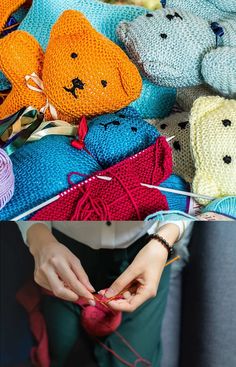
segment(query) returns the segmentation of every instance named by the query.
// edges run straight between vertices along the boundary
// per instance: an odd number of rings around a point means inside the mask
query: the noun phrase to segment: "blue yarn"
[[[146,219],[145,217],[145,221],[177,221],[181,220],[188,221],[196,221],[198,220],[194,217],[190,215],[180,211],[170,210],[168,211],[163,211],[157,212],[151,215],[149,215]]]
[[[83,174],[91,176],[94,172],[99,171],[120,161],[140,151],[153,144],[159,136],[159,134],[155,127],[149,124],[142,119],[133,108],[129,107],[114,114],[105,115],[95,119],[90,122],[88,134],[85,139],[85,144],[92,156],[87,153],[83,150],[78,150],[70,146],[70,138],[62,136],[48,136],[36,142],[27,144],[11,155],[15,177],[15,194],[12,199],[0,212],[0,220],[8,220],[46,201],[69,187],[67,177],[70,172],[79,172]],[[85,180],[85,177],[75,176],[75,183]],[[114,125],[109,123],[115,121],[120,123]],[[108,124],[106,129],[102,124]]]
[[[169,210],[175,210],[185,212],[189,211],[188,210],[188,205],[189,201],[188,197],[181,195],[173,193],[162,191],[162,194],[166,196],[168,202],[169,208]],[[158,186],[160,186],[164,188],[169,188],[184,191],[190,191],[189,185],[180,177],[176,175],[173,174],[165,181]]]
[[[202,210],[203,213],[210,212],[212,212],[220,214],[227,216],[236,220],[236,196],[229,196],[231,197],[226,197],[214,200],[207,206]]]
[[[70,9],[81,11],[88,19],[95,28],[120,46],[121,42],[119,41],[116,33],[116,29],[119,23],[124,20],[131,21],[140,15],[144,14],[148,11],[144,8],[136,6],[122,6],[106,4],[96,0],[58,0],[54,2],[46,0],[34,0],[31,9],[19,28],[28,32],[36,38],[44,49],[46,49],[48,42],[52,26],[57,20],[63,11]],[[146,79],[144,79],[142,95],[137,101],[132,104],[141,114],[145,118],[165,117],[169,114],[175,102],[176,94],[176,89],[172,88],[165,88],[154,85]]]

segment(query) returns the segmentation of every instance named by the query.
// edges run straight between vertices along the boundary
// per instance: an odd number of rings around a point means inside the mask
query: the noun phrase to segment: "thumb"
[[[137,277],[137,273],[134,270],[132,265],[130,265],[116,280],[109,288],[106,292],[105,295],[105,297],[110,298],[115,296],[121,292]]]

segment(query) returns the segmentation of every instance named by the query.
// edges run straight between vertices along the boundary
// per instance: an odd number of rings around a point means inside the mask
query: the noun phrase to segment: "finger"
[[[78,279],[66,262],[61,262],[57,264],[57,266],[56,271],[60,277],[62,281],[64,281],[69,288],[75,293],[79,296],[83,297],[87,299],[92,300],[94,299],[93,295],[87,289]]]
[[[71,262],[71,267],[76,276],[80,281],[90,292],[94,293],[95,291],[94,287],[92,285],[89,280],[88,276],[82,266],[80,260],[75,257],[74,256]]]
[[[106,293],[105,296],[108,298],[114,297],[115,296],[124,290],[137,276],[138,275],[131,265],[130,265],[116,280],[109,288]]]
[[[77,301],[79,297],[78,296],[75,292],[65,287],[65,286],[62,281],[58,278],[58,276],[53,268],[49,268],[47,274],[48,283],[50,287],[50,289],[56,297],[69,301]]]

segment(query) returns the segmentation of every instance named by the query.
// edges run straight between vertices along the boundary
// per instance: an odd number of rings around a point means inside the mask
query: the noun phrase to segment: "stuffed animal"
[[[116,34],[116,29],[119,23],[123,20],[131,21],[140,15],[147,13],[147,9],[135,6],[128,6],[107,4],[97,0],[58,0],[53,2],[46,0],[34,0],[32,5],[26,17],[18,29],[24,30],[33,35],[45,51],[47,46],[51,29],[54,24],[65,10],[71,9],[81,11],[91,23],[94,28],[120,46],[122,45]],[[139,111],[143,118],[163,118],[169,114],[175,102],[176,92],[175,88],[165,88],[157,86],[144,78],[142,92],[140,97],[131,105]],[[8,14],[12,14],[11,10],[16,0],[9,0]],[[73,30],[77,30],[76,25]]]
[[[76,176],[76,183],[84,180],[95,172],[103,170],[113,165],[126,158],[135,154],[153,144],[160,135],[155,127],[145,122],[133,108],[129,107],[116,113],[101,116],[95,119],[90,122],[87,134],[84,139],[84,145],[85,149],[78,150],[71,146],[70,141],[72,139],[64,136],[48,136],[38,141],[32,143],[28,143],[11,155],[15,177],[15,194],[10,203],[8,203],[4,209],[0,211],[0,219],[10,219],[24,212],[49,199],[60,192],[69,188],[68,179],[69,172],[79,172],[82,176]]]
[[[191,183],[193,179],[195,170],[190,148],[190,134],[189,113],[185,112],[173,114],[166,118],[161,120],[151,120],[150,122],[156,126],[160,133],[168,138],[174,137],[169,143],[172,149],[173,155],[173,173],[180,176],[189,183]]]
[[[209,86],[205,84],[201,85],[200,85],[192,87],[187,87],[179,88],[177,91],[177,95],[176,99],[177,103],[183,111],[189,112],[191,109],[196,99],[203,96],[212,96],[217,95],[216,91],[215,91]]]
[[[117,31],[120,39],[124,44],[128,53],[143,74],[153,82],[159,85],[179,88],[207,83],[220,93],[233,98],[236,96],[236,23],[235,19],[226,19],[218,24],[210,22],[189,12],[174,8],[161,10],[139,17],[131,22],[122,22],[119,26]]]
[[[219,198],[223,196],[232,196],[236,195],[236,100],[230,100],[217,96],[211,97],[202,97],[196,100],[192,109],[190,118],[191,134],[191,147],[195,164],[196,172],[192,186],[194,193],[206,195],[213,198]],[[198,198],[199,204],[208,204],[209,201]]]
[[[172,161],[170,148],[164,137],[160,137],[153,145],[135,155],[124,160],[100,172],[79,184],[75,185],[70,189],[60,194],[58,199],[37,212],[30,220],[68,220],[72,221],[125,220],[142,220],[151,212],[158,210],[168,210],[168,204],[165,196],[158,190],[152,190],[140,184],[143,183],[154,185],[158,185],[170,176],[172,168]],[[109,177],[105,180],[101,177]]]
[[[0,119],[14,113],[24,106],[32,106],[40,110],[46,105],[46,119],[63,119],[69,122],[77,121],[82,115],[91,116],[116,111],[124,107],[137,98],[141,92],[142,80],[137,69],[118,46],[93,29],[88,20],[78,11],[65,11],[52,29],[50,40],[45,55],[38,43],[31,35],[23,31],[16,31],[4,38],[0,44],[0,66],[12,83],[12,91],[0,107]],[[43,85],[37,82],[37,78],[42,80]]]
[[[236,17],[236,0],[187,0],[189,1],[183,0],[164,0],[162,2],[164,7],[171,8],[178,8],[190,12],[199,16],[207,20],[214,22],[225,18]]]

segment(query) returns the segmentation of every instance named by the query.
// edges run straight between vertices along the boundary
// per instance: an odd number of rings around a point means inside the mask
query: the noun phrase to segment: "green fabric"
[[[161,327],[167,299],[170,270],[169,266],[164,272],[160,284],[157,296],[143,305],[133,313],[123,313],[123,318],[122,323],[118,330],[121,335],[126,338],[130,345],[144,358],[152,362],[152,367],[159,367],[161,355]],[[107,250],[102,249],[98,250],[93,250],[57,232],[56,235],[59,241],[68,247],[79,258],[93,285],[97,291],[108,287],[127,267],[133,260],[136,255],[147,241],[143,240],[138,241],[127,249]],[[44,297],[43,310],[46,321],[49,338],[49,345],[52,362],[50,367],[64,367],[69,356],[76,344],[82,331],[80,324],[80,307],[69,302],[63,301],[56,298],[55,297]],[[134,355],[120,340],[115,333],[101,340],[124,359],[132,363],[137,359]],[[124,364],[118,361],[113,355],[102,348],[99,344],[94,343],[94,351],[99,367],[124,367]],[[143,366],[140,362],[136,367]],[[77,367],[83,367],[78,362]]]

